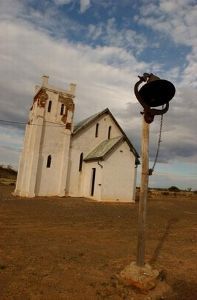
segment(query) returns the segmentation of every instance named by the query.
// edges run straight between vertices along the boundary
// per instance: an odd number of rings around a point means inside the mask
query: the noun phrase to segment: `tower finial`
[[[72,83],[70,83],[69,87],[69,91],[71,95],[75,96],[76,84]]]
[[[42,86],[48,85],[48,81],[49,77],[50,76],[44,75],[42,77]]]

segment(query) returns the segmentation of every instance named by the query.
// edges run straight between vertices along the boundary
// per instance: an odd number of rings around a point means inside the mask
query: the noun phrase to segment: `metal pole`
[[[141,181],[140,196],[139,205],[138,226],[138,235],[137,256],[137,264],[139,267],[143,267],[145,263],[145,238],[146,216],[147,196],[148,192],[149,166],[149,125],[144,119],[144,114],[143,116],[142,130],[141,151],[141,159],[142,163],[141,176]]]

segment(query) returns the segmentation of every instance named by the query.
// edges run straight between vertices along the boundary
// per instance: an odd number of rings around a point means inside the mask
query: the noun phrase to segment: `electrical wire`
[[[16,124],[23,125],[40,126],[43,126],[43,124],[25,123],[27,122],[25,122],[13,121],[0,119],[0,123],[3,122],[1,123],[6,123],[8,125]],[[54,122],[46,121],[44,122],[54,124],[56,125],[48,125],[44,124],[45,126],[52,127],[65,127],[65,125],[61,124],[63,125]]]

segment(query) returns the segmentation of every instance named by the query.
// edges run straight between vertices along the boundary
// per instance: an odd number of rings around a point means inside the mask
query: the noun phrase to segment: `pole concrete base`
[[[140,267],[136,265],[136,262],[133,262],[124,268],[121,272],[119,276],[118,276],[120,281],[126,286],[130,286],[138,289],[140,293],[148,294],[150,297],[150,299],[157,299],[167,293],[171,291],[171,289],[169,285],[165,282],[164,278],[161,278],[161,274],[162,273],[157,270],[152,268],[149,264],[145,264],[144,267]]]

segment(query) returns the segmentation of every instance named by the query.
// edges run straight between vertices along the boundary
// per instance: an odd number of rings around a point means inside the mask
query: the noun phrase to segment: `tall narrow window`
[[[64,104],[61,104],[60,116],[61,115],[65,114],[64,113]]]
[[[95,137],[98,137],[99,123],[96,124]]]
[[[51,99],[48,104],[48,112],[51,112],[52,103]]]
[[[51,167],[51,156],[50,154],[47,158],[47,163],[46,167],[49,168]]]
[[[79,172],[83,171],[82,170],[83,158],[83,153],[80,154],[79,167]]]
[[[111,126],[109,126],[108,131],[108,139],[110,139],[111,135]]]

